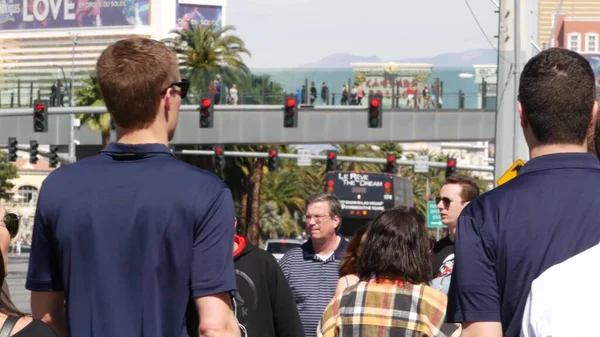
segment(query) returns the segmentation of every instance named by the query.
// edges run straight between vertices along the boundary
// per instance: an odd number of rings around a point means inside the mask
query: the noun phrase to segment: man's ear
[[[519,101],[517,105],[518,105],[518,111],[520,119],[520,124],[523,129],[527,129],[529,127],[529,123],[526,115],[525,115],[523,107],[520,101]]]

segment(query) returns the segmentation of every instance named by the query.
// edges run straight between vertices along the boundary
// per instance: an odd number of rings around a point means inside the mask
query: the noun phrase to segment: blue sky
[[[256,0],[227,0],[227,23],[237,27],[236,34],[244,39],[253,56],[247,60],[250,67],[292,67],[315,61],[334,53],[347,53],[365,56],[375,55],[385,59],[433,56],[445,52],[459,52],[476,48],[491,48],[473,19],[464,0]],[[468,0],[490,40],[497,43],[493,36],[497,35],[498,19],[493,2],[486,0]]]

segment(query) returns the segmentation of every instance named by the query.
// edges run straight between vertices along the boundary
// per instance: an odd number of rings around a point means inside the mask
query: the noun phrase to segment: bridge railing
[[[92,114],[107,113],[106,106],[76,106],[74,107],[48,107],[48,115]],[[283,107],[278,105],[217,105],[213,108],[217,113],[220,111],[244,111],[277,112],[282,112]],[[367,111],[367,106],[323,106],[305,107],[301,106],[298,111],[312,111],[317,113],[338,112],[356,112]],[[29,107],[22,107],[20,108],[0,108],[0,118],[6,117],[33,116],[33,109]],[[422,110],[422,113],[441,112],[445,111],[452,112],[460,111],[465,112],[495,112],[495,107],[487,109],[430,109]],[[198,110],[198,105],[182,105],[180,109],[183,112],[194,112]],[[384,112],[411,112],[415,109],[405,108],[387,108]]]

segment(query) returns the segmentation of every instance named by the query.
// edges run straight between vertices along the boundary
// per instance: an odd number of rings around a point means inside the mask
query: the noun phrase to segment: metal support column
[[[74,87],[75,65],[75,46],[76,46],[79,34],[77,33],[69,33],[72,39],[72,61],[70,82],[69,99],[69,106],[71,107],[75,106],[74,97]],[[68,154],[72,161],[76,161],[75,146],[75,124],[76,114],[69,114],[69,139]]]
[[[520,124],[517,107],[518,82],[523,66],[529,59],[531,54],[530,39],[530,19],[528,1],[508,0],[501,0],[500,5],[498,59],[497,104],[495,152],[495,164],[494,177],[495,181],[508,169],[515,160],[520,159],[527,161],[529,157],[529,152]]]

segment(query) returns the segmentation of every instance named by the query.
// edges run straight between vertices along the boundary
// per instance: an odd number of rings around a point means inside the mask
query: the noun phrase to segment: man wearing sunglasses
[[[433,250],[433,274],[434,280],[432,284],[433,287],[447,294],[454,263],[454,241],[457,221],[463,209],[473,200],[479,196],[479,189],[475,180],[467,176],[457,175],[453,175],[446,180],[440,191],[440,195],[436,199],[437,205],[442,219],[442,223],[448,227],[448,235],[435,243]]]
[[[232,250],[235,212],[231,194],[220,178],[178,160],[169,149],[168,143],[173,137],[177,126],[181,102],[187,93],[189,82],[180,78],[176,54],[160,42],[144,38],[131,38],[116,42],[102,52],[96,66],[99,85],[107,108],[116,125],[117,140],[104,148],[100,154],[57,169],[44,180],[38,200],[26,288],[32,291],[32,314],[50,324],[62,336],[69,336],[187,337],[185,314],[189,299],[193,297],[200,319],[199,328],[200,336],[238,337],[240,333],[232,308],[232,293],[236,288]]]

